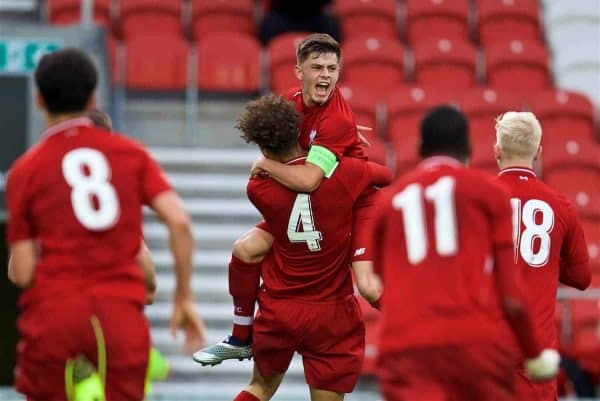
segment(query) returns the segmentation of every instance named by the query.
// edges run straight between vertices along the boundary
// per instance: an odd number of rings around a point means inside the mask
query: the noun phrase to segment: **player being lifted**
[[[311,193],[298,193],[287,188],[268,175],[261,174],[250,179],[247,189],[248,197],[260,212],[268,225],[274,238],[272,250],[262,262],[261,272],[263,281],[258,299],[259,308],[254,326],[254,348],[255,368],[250,385],[236,397],[236,401],[269,401],[278,387],[295,351],[302,355],[305,375],[313,401],[342,400],[345,393],[352,392],[360,374],[364,351],[364,327],[357,301],[353,294],[352,280],[348,260],[350,250],[353,206],[364,189],[372,185],[386,185],[391,179],[391,171],[387,168],[358,158],[342,157],[334,175]],[[267,96],[249,103],[238,124],[246,140],[257,144],[266,158],[291,166],[300,166],[308,161],[297,142],[300,117],[293,104],[275,96]]]
[[[79,50],[65,49],[42,57],[34,75],[38,91],[37,103],[46,112],[47,128],[39,143],[18,159],[10,170],[7,187],[9,221],[7,237],[10,245],[9,278],[25,290],[19,300],[22,312],[18,323],[21,336],[18,351],[17,389],[32,400],[50,400],[73,398],[72,389],[69,385],[75,356],[83,355],[97,367],[108,400],[143,400],[149,346],[149,327],[143,314],[146,292],[143,274],[137,261],[142,237],[142,204],[151,206],[168,227],[172,253],[175,259],[176,285],[171,329],[184,328],[188,347],[202,341],[203,331],[193,305],[190,284],[193,246],[189,218],[158,165],[139,144],[121,135],[107,135],[106,131],[96,128],[84,114],[94,107],[97,72],[90,58]]]
[[[467,120],[459,111],[447,106],[440,106],[430,111],[421,123],[420,155],[423,159],[417,167],[381,192],[374,215],[372,234],[375,271],[381,276],[385,288],[382,298],[382,323],[379,349],[380,383],[386,401],[456,400],[503,401],[513,400],[516,359],[510,347],[515,334],[527,359],[525,363],[528,375],[535,378],[548,378],[556,375],[559,360],[558,352],[548,349],[543,351],[518,283],[520,275],[513,259],[511,211],[508,195],[485,175],[464,166],[470,155]]]
[[[555,320],[556,295],[558,282],[584,291],[591,281],[591,269],[583,230],[573,207],[566,198],[538,180],[533,169],[533,163],[541,154],[542,129],[536,117],[530,112],[508,112],[497,119],[495,155],[500,168],[498,180],[508,188],[513,214],[514,261],[523,275],[529,302],[532,307],[532,318],[544,348],[556,348],[558,344]],[[541,383],[530,380],[525,371],[519,370],[517,378],[516,387],[519,400],[544,401],[555,401],[557,397],[557,382],[553,380]]]
[[[308,150],[306,163],[291,166],[269,158],[258,158],[252,169],[252,173],[265,172],[292,191],[309,193],[318,188],[324,177],[331,177],[343,156],[366,159],[352,111],[336,86],[340,75],[341,52],[339,44],[327,34],[310,34],[298,45],[296,74],[302,86],[291,90],[288,97],[303,116],[298,140],[302,149]],[[234,322],[232,335],[223,341],[195,353],[195,360],[203,364],[216,364],[226,359],[240,359],[251,357],[252,327],[253,317],[259,282],[261,260],[271,248],[273,237],[268,226],[263,223],[252,229],[235,243],[229,269],[229,287],[234,303]],[[364,228],[368,219],[375,189],[369,187],[355,206],[354,223],[352,231],[352,264],[359,291],[369,301],[376,302],[380,294],[376,283],[369,281],[371,268],[370,251],[366,244]]]

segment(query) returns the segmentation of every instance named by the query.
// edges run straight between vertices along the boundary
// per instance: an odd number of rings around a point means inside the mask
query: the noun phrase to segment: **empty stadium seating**
[[[49,21],[53,24],[62,25],[67,24],[78,23],[81,18],[81,0],[48,0],[48,9]],[[94,3],[94,22],[102,25],[106,27],[110,27],[110,16],[111,12],[110,8],[111,0],[96,0]]]
[[[540,23],[540,9],[538,4],[538,0],[478,0],[477,2],[479,39],[482,44],[486,46],[498,41],[517,39],[526,40],[541,40]]]
[[[471,162],[475,167],[493,170],[498,169],[494,156],[493,146],[496,142],[495,125],[497,117],[507,111],[517,111],[521,110],[521,103],[518,97],[514,96],[510,91],[485,87],[476,87],[464,93],[459,102],[463,111],[469,120],[472,148],[472,153]]]
[[[544,181],[550,186],[566,196],[575,206],[580,216],[590,218],[600,218],[600,184],[600,169],[575,166],[564,166],[559,169],[554,169],[544,174]]]
[[[201,91],[212,92],[241,92],[256,93],[260,89],[261,51],[260,45],[254,37],[238,33],[216,33],[203,37],[198,43],[198,86]],[[233,50],[225,52],[221,49],[228,49]]]
[[[355,0],[338,0],[336,6],[336,11],[341,20],[341,27],[344,40],[347,40],[355,36],[360,36],[369,35],[375,37],[385,37],[394,38],[397,34],[397,29],[396,25],[397,19],[397,2],[394,0],[379,0],[375,1]]]
[[[344,60],[344,67],[342,72],[344,81],[349,85],[361,85],[368,84],[369,88],[374,92],[383,94],[388,92],[391,88],[404,82],[404,49],[401,43],[394,39],[370,37],[366,36],[364,37],[357,37],[344,42],[343,48]]]
[[[394,148],[396,153],[396,166],[397,170],[401,171],[414,164],[418,157],[417,147],[419,135],[419,127],[421,119],[427,110],[433,106],[442,103],[451,103],[454,99],[450,93],[440,92],[430,87],[411,86],[409,87],[399,87],[394,89],[386,101],[387,106],[388,128],[388,137]]]
[[[414,42],[433,37],[442,37],[467,39],[469,32],[468,26],[469,12],[469,4],[468,0],[406,0],[407,30],[407,36],[410,42]]]
[[[184,39],[178,36],[155,36],[144,35],[133,37],[126,42],[126,54],[125,83],[127,88],[133,90],[168,91],[179,91],[185,89],[187,84],[188,44]]]
[[[125,41],[134,36],[147,35],[164,35],[181,36],[183,33],[181,12],[183,3],[179,0],[121,0],[119,9],[120,21],[120,32]]]
[[[588,251],[593,270],[596,275],[600,274],[600,221],[591,219],[583,219],[582,222],[588,246]]]
[[[193,37],[197,40],[201,39],[203,35],[217,32],[241,32],[252,35],[255,31],[254,12],[254,5],[252,0],[193,0],[191,4],[192,8],[192,27]]]
[[[497,42],[485,48],[487,79],[488,85],[509,90],[527,99],[537,91],[548,88],[553,84],[549,70],[549,54],[544,45],[536,41],[515,40]]]
[[[288,89],[299,84],[294,70],[296,63],[296,50],[298,45],[307,34],[303,32],[293,32],[284,34],[277,36],[270,41],[268,47],[269,68],[270,88],[272,92],[279,94],[285,94]]]
[[[477,58],[475,48],[467,41],[461,39],[437,38],[415,43],[413,52],[415,61],[414,70],[414,74],[417,84],[425,86],[435,86],[440,90],[457,90],[469,88],[476,83],[476,64]]]

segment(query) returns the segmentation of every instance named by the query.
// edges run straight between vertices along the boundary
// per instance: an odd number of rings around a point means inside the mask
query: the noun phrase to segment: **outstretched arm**
[[[288,165],[272,160],[264,158],[259,158],[255,163],[252,168],[251,174],[255,174],[261,171],[268,173],[278,182],[296,192],[302,192],[309,193],[318,188],[325,174],[321,168],[309,162],[303,165]]]

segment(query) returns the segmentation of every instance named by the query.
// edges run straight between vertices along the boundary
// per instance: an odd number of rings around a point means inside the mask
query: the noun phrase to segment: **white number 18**
[[[541,200],[535,199],[531,199],[525,202],[521,209],[521,199],[517,198],[511,198],[511,204],[513,212],[513,238],[515,250],[515,258],[520,254],[522,259],[530,266],[535,267],[542,267],[547,264],[550,255],[551,241],[550,234],[554,225],[554,214],[553,210],[549,204]],[[539,249],[534,252],[534,241],[539,238]],[[521,220],[525,228],[521,233]],[[536,222],[536,217],[540,214],[539,223]]]

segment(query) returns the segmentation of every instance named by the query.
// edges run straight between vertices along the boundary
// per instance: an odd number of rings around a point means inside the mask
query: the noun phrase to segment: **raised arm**
[[[253,167],[252,174],[261,170],[268,173],[278,182],[296,192],[304,192],[309,193],[317,189],[325,175],[324,171],[316,165],[309,162],[303,165],[287,165],[270,159],[260,158]]]

